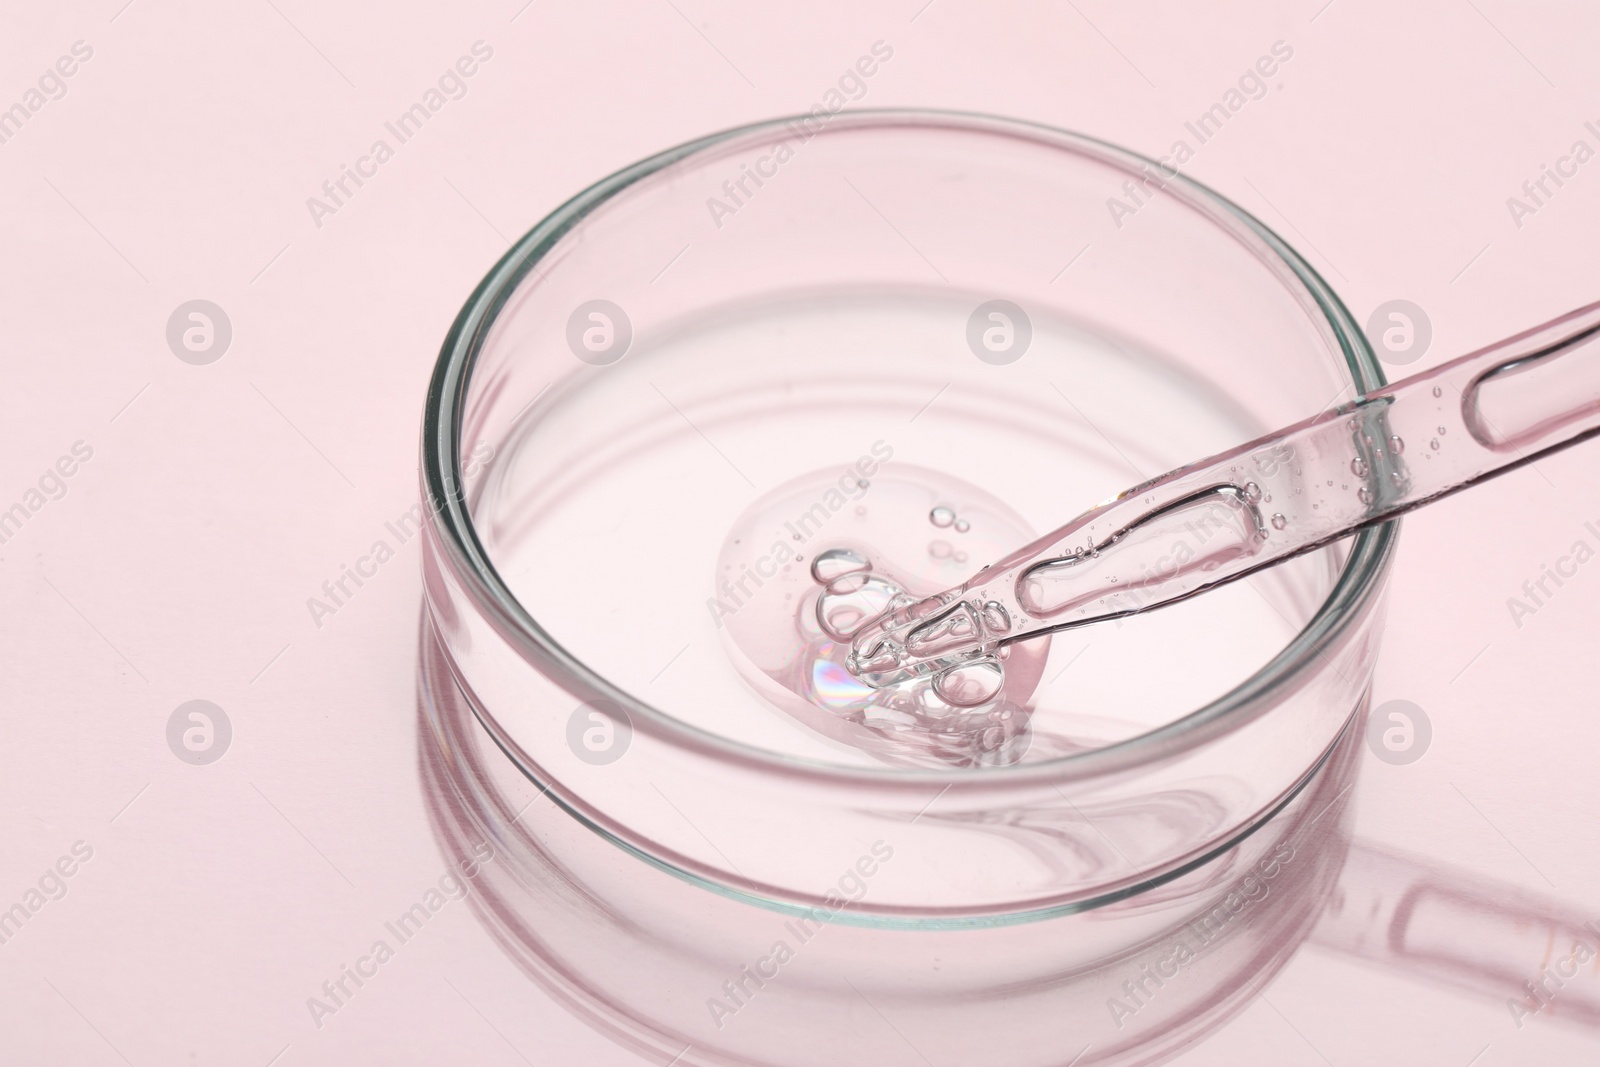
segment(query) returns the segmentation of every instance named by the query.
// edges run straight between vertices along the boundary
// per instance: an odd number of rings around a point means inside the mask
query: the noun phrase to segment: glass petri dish
[[[523,237],[476,288],[447,337],[428,395],[422,446],[427,611],[447,665],[478,720],[512,764],[577,819],[642,860],[720,893],[828,922],[921,928],[1003,925],[1106,905],[1181,875],[1239,842],[1286,804],[1322,764],[1365,698],[1376,654],[1393,523],[1173,608],[1036,642],[1019,654],[1018,686],[991,708],[860,706],[814,642],[817,556],[852,548],[887,555],[898,578],[926,593],[958,582],[987,559],[1129,485],[1371,389],[1384,379],[1357,325],[1318,275],[1269,229],[1213,192],[1128,151],[1075,134],[986,116],[884,110],[774,121],[717,134],[643,160],[577,195]],[[881,852],[867,893],[841,906],[840,875]]]

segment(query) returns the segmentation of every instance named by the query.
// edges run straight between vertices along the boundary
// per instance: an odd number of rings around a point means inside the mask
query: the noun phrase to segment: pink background
[[[94,855],[0,952],[0,1060],[31,1063],[640,1063],[564,1013],[506,960],[462,905],[452,905],[320,1030],[304,1002],[443,872],[418,796],[415,750],[416,541],[319,630],[304,603],[415,499],[418,420],[427,376],[454,311],[509,241],[590,180],[708,130],[809,108],[876,39],[895,48],[859,106],[938,106],[1011,115],[1090,133],[1158,156],[1279,39],[1295,56],[1186,168],[1278,229],[1332,282],[1360,320],[1393,297],[1421,304],[1435,327],[1425,367],[1594,299],[1600,161],[1590,162],[1519,229],[1505,201],[1600,121],[1595,15],[1576,2],[1534,9],[1502,0],[1189,4],[832,2],[768,6],[697,0],[564,4],[549,0],[332,8],[299,0],[102,0],[9,11],[0,41],[0,107],[9,106],[80,39],[94,54],[0,151],[4,389],[0,393],[0,509],[10,507],[79,439],[94,455],[0,550],[0,697],[10,749],[0,787],[0,909],[13,903],[79,839]],[[1358,834],[1600,912],[1600,861],[1593,847],[1600,563],[1585,568],[1519,628],[1505,602],[1600,519],[1593,444],[1539,463],[1406,519],[1375,700],[1414,700],[1433,720],[1433,747],[1419,763],[1394,768],[1368,757],[1358,792]],[[1593,1056],[1590,1033],[1541,1016],[1517,1030],[1504,1007],[1306,948],[1248,1011],[1180,1061],[1186,1064],[1541,1064]],[[305,205],[479,39],[494,53],[431,122],[319,228]],[[172,709],[199,697],[225,708],[235,735],[224,759],[200,768],[175,760],[164,737]],[[232,347],[208,367],[180,363],[163,337],[169,313],[194,297],[216,301],[232,319]]]

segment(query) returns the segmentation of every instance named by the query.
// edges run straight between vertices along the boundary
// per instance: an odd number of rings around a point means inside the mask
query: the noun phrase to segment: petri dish
[[[885,110],[773,121],[717,134],[645,159],[576,195],[517,242],[473,292],[447,337],[429,391],[422,438],[427,623],[468,706],[510,765],[575,819],[637,859],[727,897],[827,922],[906,929],[1007,925],[1101,907],[1183,876],[1260,828],[1316,774],[1364,702],[1381,632],[1382,594],[1397,527],[1391,523],[1182,605],[1030,644],[1009,691],[978,707],[867,699],[840,675],[818,630],[816,566],[836,566],[839,552],[877,556],[896,581],[925,592],[956,583],[996,553],[1129,485],[1375,387],[1383,376],[1356,323],[1316,273],[1269,229],[1218,195],[1135,154],[1080,135],[988,116]],[[895,858],[875,864],[870,891],[841,908],[837,882],[877,846]],[[1107,211],[1127,182],[1144,193],[1134,216]]]

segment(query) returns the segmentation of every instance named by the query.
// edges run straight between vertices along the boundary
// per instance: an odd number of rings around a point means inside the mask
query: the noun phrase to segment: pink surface
[[[0,106],[40,104],[0,146],[4,218],[0,511],[22,503],[28,519],[0,545],[0,699],[12,748],[1,790],[0,909],[22,901],[59,858],[93,853],[0,949],[0,1060],[24,1063],[640,1063],[547,1000],[454,902],[319,1028],[306,1003],[445,873],[417,788],[414,715],[418,545],[409,542],[337,614],[314,621],[305,603],[415,500],[417,427],[426,378],[453,313],[508,241],[588,182],[667,145],[736,123],[808,109],[878,39],[894,48],[858,106],[942,106],[1040,120],[1162,155],[1279,40],[1294,53],[1184,168],[1258,214],[1321,269],[1361,320],[1388,299],[1411,299],[1432,318],[1431,364],[1593,300],[1600,163],[1585,163],[1530,214],[1506,204],[1581,139],[1599,148],[1593,16],[1574,6],[1536,14],[1508,3],[1233,5],[1203,13],[1182,5],[819,5],[471,3],[379,12],[276,0],[232,6],[113,0],[14,12],[0,41]],[[1532,614],[1514,618],[1507,601],[1600,525],[1600,481],[1589,444],[1405,519],[1375,700],[1410,699],[1432,719],[1432,748],[1410,766],[1367,760],[1356,793],[1357,836],[1560,900],[1600,909],[1600,861],[1591,849],[1600,566],[1584,566]],[[1541,1015],[1516,1024],[1503,1003],[1308,948],[1228,1027],[1181,1057],[1183,1064],[1540,1064],[1592,1056],[1593,1032]],[[215,301],[232,321],[231,347],[209,366],[180,362],[165,340],[168,315],[191,299]],[[225,757],[202,767],[175,759],[165,732],[174,708],[198,698],[224,708],[234,733]],[[404,145],[384,130],[481,41],[473,74]],[[306,205],[382,137],[396,149],[332,215]],[[80,40],[93,54],[59,82],[43,75]],[[81,441],[93,454],[59,482],[41,477]],[[1110,214],[1090,243],[1118,239]]]

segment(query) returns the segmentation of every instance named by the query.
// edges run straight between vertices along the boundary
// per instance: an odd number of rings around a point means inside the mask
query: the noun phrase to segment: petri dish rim
[[[621,689],[566,650],[520,603],[498,572],[471,519],[462,476],[461,432],[474,368],[490,331],[511,296],[560,240],[611,198],[675,164],[739,138],[773,132],[805,116],[787,116],[727,129],[670,148],[601,179],[556,208],[510,248],[475,288],[446,335],[428,388],[421,439],[421,487],[439,546],[457,582],[481,615],[524,659],[579,700],[611,700],[629,715],[633,729],[697,755],[768,774],[843,787],[923,791],[929,784],[956,790],[1029,789],[1126,773],[1153,762],[1173,758],[1268,713],[1380,595],[1397,539],[1398,518],[1358,533],[1332,589],[1307,624],[1279,652],[1228,693],[1158,728],[1088,752],[1009,767],[955,769],[853,768],[788,756],[725,738],[679,720]],[[1249,212],[1203,184],[1180,174],[1165,179],[1165,188],[1245,245],[1287,286],[1312,301],[1341,351],[1353,388],[1363,394],[1388,383],[1361,329],[1332,288],[1290,245]],[[927,109],[874,109],[838,113],[824,132],[849,128],[910,126],[1009,136],[1088,156],[1133,173],[1157,161],[1108,142],[1038,123],[971,112]],[[544,777],[511,747],[499,746],[535,782]],[[498,742],[503,729],[487,723]]]

